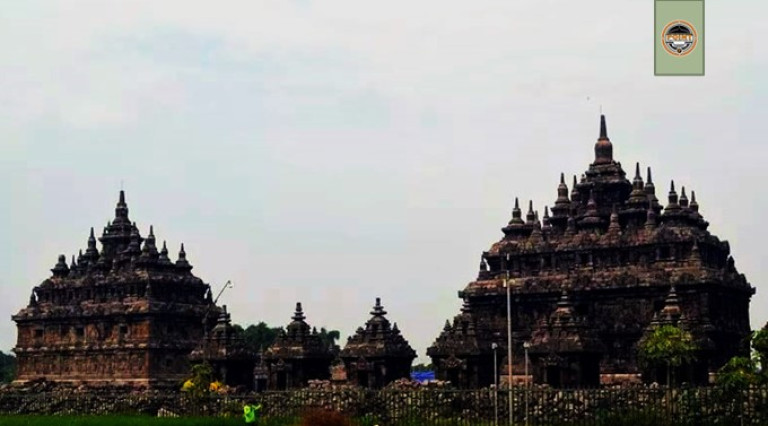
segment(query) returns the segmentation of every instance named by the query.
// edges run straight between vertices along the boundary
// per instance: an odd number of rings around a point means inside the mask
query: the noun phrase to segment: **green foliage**
[[[717,376],[717,384],[727,391],[736,390],[742,390],[762,382],[755,360],[744,357],[734,357],[719,370]]]
[[[658,366],[677,367],[695,360],[694,354],[697,349],[689,332],[687,332],[677,327],[669,325],[665,325],[655,329],[646,339],[642,340],[639,346],[639,355],[642,362],[647,366]]]
[[[234,325],[236,331],[240,331],[247,347],[254,352],[258,353],[260,351],[266,349],[273,344],[278,334],[282,327],[269,327],[265,322],[260,322],[256,325],[250,325],[244,329],[238,325]]]
[[[326,347],[332,347],[336,350],[338,350],[338,346],[336,343],[340,338],[340,332],[337,330],[328,330],[323,326],[318,333],[322,342],[323,341]]]
[[[672,382],[672,376],[676,368],[694,361],[697,348],[690,333],[683,330],[678,327],[670,325],[664,325],[654,329],[648,336],[640,341],[638,345],[638,355],[641,365],[646,368],[665,367],[667,378],[667,386],[670,386]]]
[[[763,370],[768,370],[768,329],[764,328],[754,332],[751,336],[751,346],[756,353],[759,362]]]
[[[211,391],[210,385],[214,380],[213,371],[211,367],[208,363],[200,363],[192,366],[191,373],[191,377],[182,385],[182,390],[194,397],[200,398],[208,395]]]
[[[0,351],[0,383],[6,383],[10,382],[14,380],[16,375],[16,357],[10,354],[6,354]]]
[[[284,328],[280,327],[271,327],[263,321],[255,325],[250,325],[244,329],[239,325],[234,325],[235,332],[240,334],[245,341],[247,347],[251,350],[257,353],[266,349],[273,344],[279,333]],[[340,332],[337,330],[328,330],[323,326],[318,332],[320,338],[326,346],[332,346],[335,350],[339,350],[337,342],[340,338]]]
[[[421,363],[413,366],[412,365],[411,371],[414,372],[418,372],[433,371],[434,369],[433,365],[431,363],[429,364],[425,364]]]

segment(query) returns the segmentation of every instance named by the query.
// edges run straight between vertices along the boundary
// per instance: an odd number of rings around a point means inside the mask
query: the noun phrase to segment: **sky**
[[[695,192],[710,231],[730,243],[737,267],[757,290],[750,313],[753,329],[768,322],[768,268],[764,259],[768,240],[766,182],[768,95],[768,28],[762,21],[768,5],[754,0],[706,3],[706,77],[655,77],[653,67],[653,4],[650,0],[518,1],[363,1],[265,0],[200,2],[178,1],[0,1],[0,272],[0,351],[14,347],[17,331],[10,317],[27,304],[31,289],[49,276],[59,254],[70,256],[85,247],[90,226],[99,231],[112,218],[120,187],[125,189],[131,216],[145,236],[150,225],[175,256],[182,241],[195,274],[218,290],[230,279],[235,285],[221,296],[237,324],[287,325],[299,300],[311,325],[341,330],[342,342],[366,321],[377,296],[422,360],[447,319],[459,313],[458,292],[477,276],[480,254],[501,238],[516,196],[540,210],[554,202],[560,173],[581,174],[592,160],[601,109],[605,113],[615,157],[630,173],[635,162],[652,167],[659,197],[665,201],[670,180]]]

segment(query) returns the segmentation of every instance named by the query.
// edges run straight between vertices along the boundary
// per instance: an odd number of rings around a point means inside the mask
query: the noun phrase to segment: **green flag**
[[[250,405],[244,405],[244,417],[245,423],[255,423],[257,414],[261,408],[261,404],[256,406]]]
[[[655,76],[704,76],[704,0],[655,0],[654,15],[654,60]]]

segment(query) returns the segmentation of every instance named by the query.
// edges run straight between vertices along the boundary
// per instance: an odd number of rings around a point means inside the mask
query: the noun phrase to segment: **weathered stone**
[[[129,220],[124,192],[120,191],[114,219],[103,229],[101,252],[98,248],[92,227],[86,249],[67,267],[63,254],[52,271],[53,275],[33,289],[28,306],[12,317],[18,327],[18,340],[14,350],[18,360],[18,382],[26,382],[44,378],[50,381],[113,386],[177,386],[188,372],[188,356],[200,340],[206,327],[203,322],[206,318],[215,320],[219,310],[211,301],[209,285],[193,275],[183,245],[176,263],[170,262],[165,242],[161,251],[157,250],[152,226],[146,239],[142,238],[136,225]]]
[[[380,388],[395,380],[402,378],[409,378],[412,361],[416,358],[416,354],[402,335],[396,324],[391,325],[381,304],[380,299],[376,297],[376,303],[371,313],[372,317],[366,323],[364,328],[360,327],[353,336],[349,338],[346,345],[339,355],[345,366],[348,380],[360,386],[371,388]]]
[[[452,381],[462,387],[483,387],[494,383],[494,343],[498,345],[496,361],[498,374],[507,374],[507,281],[510,291],[513,381],[517,383],[525,368],[524,342],[531,342],[532,362],[528,369],[536,381],[564,385],[594,385],[599,372],[601,382],[616,380],[637,380],[641,373],[637,358],[637,344],[652,323],[679,323],[693,335],[700,347],[691,380],[705,384],[707,373],[715,371],[734,355],[749,355],[745,339],[750,333],[748,305],[755,290],[735,267],[729,244],[710,233],[692,191],[690,202],[684,192],[679,198],[672,183],[666,208],[662,207],[655,194],[650,168],[644,183],[637,165],[633,182],[628,181],[620,163],[613,160],[613,146],[607,135],[605,120],[601,117],[600,135],[595,146],[595,159],[578,183],[575,175],[570,195],[562,174],[553,208],[544,210],[543,224],[530,202],[525,220],[516,198],[510,223],[501,230],[505,236],[482,255],[478,277],[458,294],[466,302],[461,314],[448,323],[429,351],[439,379]],[[570,320],[557,319],[558,301],[567,290]],[[674,304],[665,302],[674,285]]]
[[[264,352],[263,357],[269,379],[267,385],[270,390],[281,390],[304,387],[313,380],[330,380],[331,373],[330,368],[333,360],[338,352],[338,348],[334,345],[328,346],[322,340],[316,329],[311,329],[304,315],[301,303],[297,303],[295,312],[285,331],[281,331],[272,345]]]

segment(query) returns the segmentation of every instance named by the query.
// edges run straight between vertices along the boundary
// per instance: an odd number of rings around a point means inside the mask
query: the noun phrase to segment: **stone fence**
[[[768,424],[768,387],[737,391],[730,391],[716,387],[667,389],[655,387],[562,390],[535,386],[496,391],[492,389],[472,390],[451,390],[444,387],[402,386],[375,391],[349,387],[317,387],[308,389],[280,392],[267,392],[244,395],[216,395],[194,398],[182,393],[142,392],[78,392],[68,391],[20,392],[9,389],[0,392],[0,414],[40,414],[53,415],[76,414],[125,414],[197,416],[241,415],[243,403],[262,404],[262,415],[266,417],[295,417],[308,408],[319,408],[343,412],[355,418],[366,418],[381,425],[426,424],[447,420],[466,425],[491,425],[497,415],[503,425],[508,417],[508,403],[511,396],[515,423],[536,425],[569,424],[615,424],[626,418],[656,419],[655,424],[697,425],[704,424]]]

